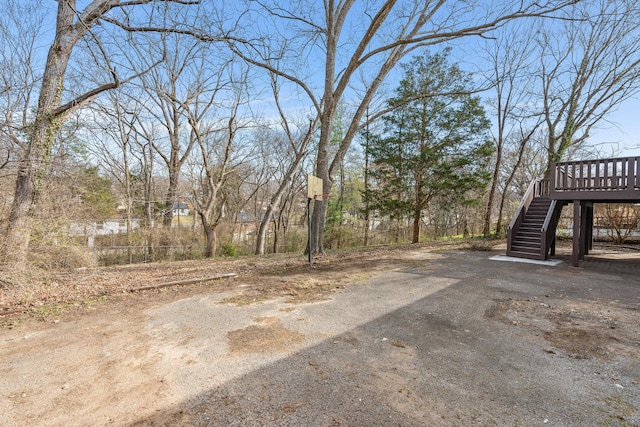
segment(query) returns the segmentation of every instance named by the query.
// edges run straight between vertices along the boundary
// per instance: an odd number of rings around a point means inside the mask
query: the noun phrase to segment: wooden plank
[[[172,286],[179,286],[192,284],[210,281],[217,280],[225,278],[235,277],[238,275],[235,273],[227,273],[214,276],[199,278],[181,280],[177,281],[167,282],[156,284],[130,288],[129,291],[132,292],[144,290],[155,289]]]

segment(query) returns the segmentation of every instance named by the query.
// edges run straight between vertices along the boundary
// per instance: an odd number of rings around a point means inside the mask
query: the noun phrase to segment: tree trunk
[[[44,70],[38,104],[27,150],[19,164],[14,197],[4,236],[1,255],[2,263],[18,272],[22,272],[25,268],[34,214],[42,179],[46,172],[50,157],[53,140],[61,125],[63,118],[62,114],[56,115],[55,110],[60,106],[64,77],[73,46],[76,42],[76,36],[70,28],[73,22],[75,1],[64,1],[58,3],[56,36],[49,50]]]
[[[496,151],[496,156],[495,165],[492,178],[485,212],[484,216],[483,227],[483,233],[484,237],[489,237],[491,233],[492,212],[494,204],[494,200],[497,187],[498,183],[500,167],[502,162],[502,144],[498,144],[498,147]]]
[[[278,253],[279,234],[278,236],[279,230],[279,229],[277,221],[273,221],[274,240],[273,243],[272,250],[273,248],[273,254]]]
[[[205,235],[205,252],[204,257],[209,258],[214,257],[217,249],[216,244],[216,240],[215,225],[210,223],[208,216],[206,212],[199,212],[202,223]]]
[[[523,140],[519,148],[518,157],[514,166],[509,176],[505,182],[503,192],[501,196],[500,206],[499,211],[498,218],[496,226],[496,234],[501,233],[503,210],[508,189],[516,174],[523,160],[524,156],[525,149],[530,136],[533,134],[531,132],[528,137]]]
[[[180,166],[177,165],[176,159],[173,158],[174,154],[172,153],[172,160],[168,170],[169,174],[169,185],[166,196],[165,201],[165,209],[163,221],[164,226],[169,228],[172,226],[173,214],[173,209],[177,199],[178,176],[180,171]]]
[[[255,254],[258,255],[263,255],[265,248],[266,233],[274,211],[276,206],[280,204],[281,199],[295,172],[304,158],[306,153],[306,148],[311,139],[313,127],[311,123],[309,130],[296,154],[296,156],[280,183],[278,188],[272,197],[261,220],[257,235]]]
[[[19,167],[15,193],[7,225],[4,232],[5,236],[2,248],[2,263],[5,268],[13,268],[20,272],[23,271],[25,266],[31,230],[31,208],[34,201],[34,173],[31,159],[27,158],[22,160]]]
[[[330,193],[333,183],[329,174],[329,149],[334,112],[335,108],[328,104],[332,104],[331,91],[329,90],[325,95],[329,95],[330,100],[325,100],[325,112],[321,122],[321,130],[316,163],[316,175],[323,180],[323,195]],[[321,199],[316,199],[314,205],[311,224],[312,231],[311,236],[311,248],[312,254],[325,252],[323,237],[324,227],[326,219],[328,199],[323,198]]]
[[[417,209],[414,213],[413,224],[412,243],[419,243],[420,231],[421,211]]]
[[[365,148],[364,152],[365,156],[364,179],[364,190],[365,194],[369,191],[369,140],[370,136],[368,123],[367,128],[365,135]],[[370,226],[370,212],[369,203],[368,199],[365,200],[364,215],[365,224],[364,235],[364,240],[363,244],[366,248],[369,244]],[[368,109],[367,110],[367,116],[366,121],[369,122]]]

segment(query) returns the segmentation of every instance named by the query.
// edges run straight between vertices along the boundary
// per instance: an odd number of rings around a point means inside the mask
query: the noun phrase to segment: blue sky
[[[603,148],[608,146],[620,151],[616,156],[640,155],[640,98],[635,98],[627,101],[618,108],[609,118],[608,122],[603,122],[600,129],[593,133],[591,140],[591,144],[602,146]]]
[[[598,129],[594,130],[590,139],[590,144],[596,146],[604,156],[615,155],[640,155],[640,119],[637,112],[640,111],[640,97],[635,98],[628,100],[622,104],[612,113],[604,121],[600,122]],[[55,18],[56,2],[45,2],[44,5],[52,19],[46,21],[52,24]],[[301,106],[297,108],[293,105],[296,99],[305,99],[298,94],[292,93],[293,97],[289,105],[294,109],[302,108],[312,114],[309,105]],[[52,36],[50,31],[43,31],[43,47],[48,44],[44,41]],[[88,0],[83,0],[78,2],[79,7],[82,8],[88,3]],[[390,81],[389,86],[394,87],[394,83]],[[466,42],[471,41],[467,38]]]

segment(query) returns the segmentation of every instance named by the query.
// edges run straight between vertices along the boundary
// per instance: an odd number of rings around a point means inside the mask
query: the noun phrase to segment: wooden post
[[[312,262],[312,245],[311,241],[312,237],[311,214],[310,210],[311,208],[311,198],[307,198],[307,212],[308,234],[308,245],[307,249],[308,253],[308,261],[310,265]]]
[[[573,242],[572,255],[571,260],[574,267],[579,267],[580,247],[580,221],[581,217],[580,212],[580,200],[573,200],[573,235],[572,244]]]
[[[638,172],[636,169],[636,158],[630,157],[626,160],[628,161],[627,168],[627,186],[626,190],[631,193],[635,190],[636,182],[638,178]]]
[[[581,200],[580,205],[580,246],[579,259],[584,260],[585,255],[588,252],[586,248],[587,246],[586,242],[588,233],[587,214],[587,202]]]
[[[586,239],[587,237],[586,250],[585,255],[589,255],[589,251],[593,249],[593,240],[594,218],[594,204],[590,202],[587,211],[587,234]]]

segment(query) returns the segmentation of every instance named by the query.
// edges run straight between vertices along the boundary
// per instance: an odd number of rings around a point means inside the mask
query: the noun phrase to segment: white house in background
[[[122,219],[114,219],[110,220],[106,220],[101,222],[75,223],[71,223],[69,229],[69,234],[72,236],[87,236],[108,235],[126,233],[127,229],[126,220]],[[131,226],[133,230],[138,229],[142,223],[142,219],[132,219]]]
[[[177,202],[173,204],[173,216],[189,216],[190,214],[190,209],[188,204],[183,202]]]

